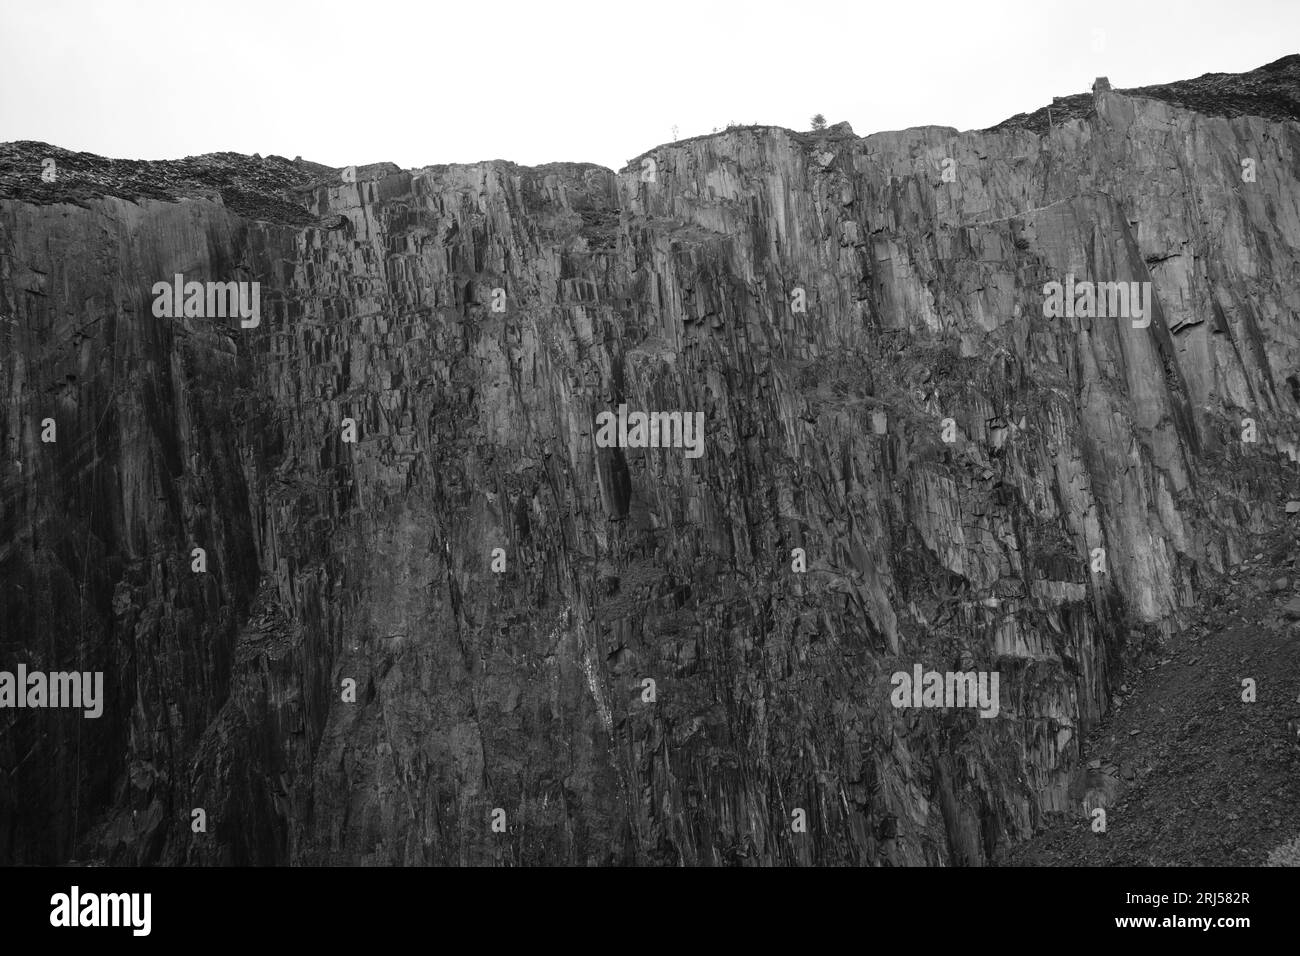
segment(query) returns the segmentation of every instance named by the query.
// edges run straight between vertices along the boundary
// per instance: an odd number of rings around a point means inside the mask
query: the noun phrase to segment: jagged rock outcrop
[[[1082,735],[1106,711],[1128,647],[1159,640],[1278,515],[1295,458],[1300,410],[1300,128],[1294,116],[1201,113],[1164,98],[1097,89],[1084,116],[967,133],[930,126],[857,138],[845,124],[817,134],[758,126],[662,145],[615,172],[586,164],[356,167],[354,183],[312,164],[231,156],[129,166],[26,142],[0,147],[0,384],[4,405],[0,470],[0,662],[105,671],[109,698],[99,721],[56,711],[0,711],[0,860],[47,863],[90,856],[122,862],[470,864],[979,864],[998,861],[1048,813],[1070,809]],[[914,666],[999,671],[1000,713],[893,708],[889,675]],[[596,415],[620,406],[704,413],[705,453],[596,447]],[[178,273],[195,280],[260,282],[262,321],[154,317],[150,287]],[[1044,285],[1064,278],[1153,283],[1153,321],[1043,317]],[[1284,88],[1300,56],[1256,71]],[[193,547],[207,550],[208,572],[191,572]],[[56,419],[58,442],[40,441],[42,419]],[[191,810],[202,807],[209,832],[192,832]],[[61,177],[39,181],[47,155]]]

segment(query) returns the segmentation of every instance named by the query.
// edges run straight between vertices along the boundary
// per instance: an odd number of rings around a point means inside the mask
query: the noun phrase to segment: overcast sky
[[[590,161],[616,168],[660,142],[706,133],[731,121],[807,129],[813,112],[850,123],[858,134],[923,125],[982,128],[1066,94],[1087,91],[1096,75],[1107,75],[1116,89],[1254,68],[1300,49],[1299,0],[1097,0],[1087,3],[1046,0],[784,0],[536,0],[473,0],[449,4],[439,0],[104,0],[0,0],[0,141],[34,140],[120,158],[163,159],[223,150],[302,157],[333,166],[391,161],[405,167],[500,158],[531,165],[554,161]]]

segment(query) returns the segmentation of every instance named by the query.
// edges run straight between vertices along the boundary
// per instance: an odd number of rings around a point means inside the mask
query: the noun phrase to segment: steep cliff
[[[1300,56],[1246,74],[1138,92],[1100,90],[1067,119],[1021,117],[984,132],[928,127],[857,137],[844,125],[812,135],[759,126],[659,146],[617,173],[586,164],[328,168],[223,154],[171,163],[121,163],[29,142],[0,145],[0,577],[0,666],[105,671],[104,716],[56,710],[0,710],[0,861],[443,864],[980,864],[1001,861],[1052,812],[1085,812],[1071,786],[1085,733],[1108,711],[1128,655],[1167,639],[1258,536],[1280,524],[1300,436]],[[890,675],[916,666],[1000,673],[999,713],[893,707]],[[597,447],[596,416],[619,407],[704,413],[704,451]],[[154,316],[152,286],[184,279],[260,282],[261,322]],[[1066,279],[1153,284],[1150,326],[1118,318],[1044,317],[1044,285]]]

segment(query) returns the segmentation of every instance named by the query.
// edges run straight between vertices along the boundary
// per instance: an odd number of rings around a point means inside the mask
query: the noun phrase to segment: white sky
[[[1061,3],[1051,0],[554,0],[349,0],[0,0],[0,141],[35,140],[118,158],[165,159],[221,150],[302,157],[333,166],[391,161],[405,167],[500,158],[531,165],[560,160],[596,162],[614,168],[661,142],[709,132],[732,121],[807,129],[812,113],[850,122],[858,134],[923,125],[981,128],[1048,103],[1053,96],[1087,91],[1098,74],[1120,88],[1254,68],[1300,49],[1300,2],[1291,0],[1107,0]]]

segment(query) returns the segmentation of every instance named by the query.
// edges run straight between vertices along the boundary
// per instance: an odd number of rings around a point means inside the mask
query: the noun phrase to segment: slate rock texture
[[[98,721],[60,710],[0,710],[0,861],[228,864],[979,865],[999,862],[1050,813],[1074,807],[1083,736],[1110,708],[1125,648],[1160,641],[1194,613],[1200,595],[1285,516],[1300,433],[1300,128],[1294,116],[1198,112],[1170,98],[1099,90],[1082,117],[968,133],[933,126],[858,137],[845,125],[814,135],[754,126],[659,146],[616,172],[589,164],[357,166],[354,175],[281,159],[220,156],[130,165],[26,142],[0,146],[0,665],[105,671],[107,703]],[[596,447],[595,415],[622,405],[704,413],[706,451]],[[1066,278],[1151,283],[1157,306],[1147,329],[1116,318],[1043,318],[1043,285]],[[893,707],[890,675],[923,668],[998,671],[1000,713]],[[261,283],[261,322],[153,316],[151,286],[173,277]],[[39,182],[44,156],[63,157],[57,182]],[[191,571],[192,548],[206,549],[208,573]],[[57,443],[39,440],[44,418],[57,421]]]

